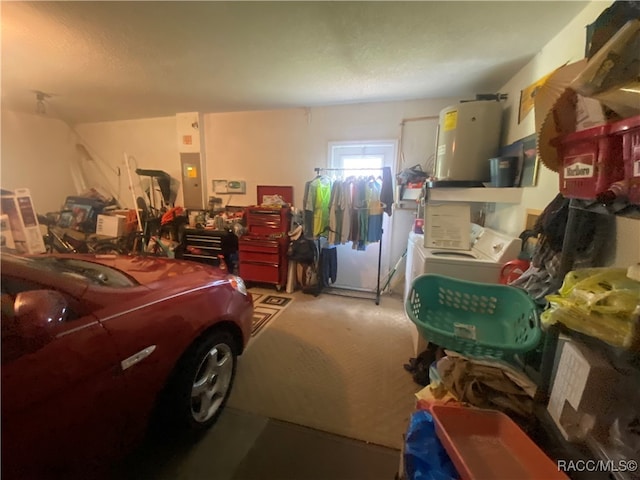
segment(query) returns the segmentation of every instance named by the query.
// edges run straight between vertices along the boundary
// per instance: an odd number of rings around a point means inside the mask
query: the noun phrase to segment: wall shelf
[[[462,188],[436,187],[427,189],[427,195],[430,202],[444,201],[455,202],[472,202],[517,204],[521,202],[522,196],[522,188],[502,188],[482,187]]]

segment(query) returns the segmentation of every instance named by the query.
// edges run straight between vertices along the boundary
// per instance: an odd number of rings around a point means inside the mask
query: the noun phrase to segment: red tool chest
[[[289,243],[288,233],[290,226],[291,211],[290,206],[293,200],[293,187],[273,186],[258,186],[258,201],[262,203],[265,195],[280,195],[288,206],[266,206],[262,205],[250,206],[245,209],[246,227],[247,233],[239,239],[239,274],[246,281],[274,284],[279,291],[286,284],[287,280],[288,259],[287,254]]]
[[[240,276],[247,281],[275,284],[276,288],[279,290],[286,285],[288,264],[287,259],[287,253],[289,240],[285,232],[285,237],[270,239],[267,237],[261,237],[246,235],[240,238],[239,243]]]

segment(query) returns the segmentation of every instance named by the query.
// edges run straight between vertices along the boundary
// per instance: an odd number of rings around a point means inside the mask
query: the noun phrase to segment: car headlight
[[[229,275],[228,278],[230,285],[236,290],[240,293],[246,296],[248,293],[246,286],[244,282],[240,277],[233,275]]]

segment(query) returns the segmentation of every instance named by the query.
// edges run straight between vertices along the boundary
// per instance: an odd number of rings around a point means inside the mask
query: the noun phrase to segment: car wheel
[[[196,343],[185,355],[181,360],[172,383],[169,389],[170,412],[179,427],[197,431],[208,427],[213,424],[221,412],[230,394],[236,370],[237,348],[231,333],[219,331],[210,334]]]

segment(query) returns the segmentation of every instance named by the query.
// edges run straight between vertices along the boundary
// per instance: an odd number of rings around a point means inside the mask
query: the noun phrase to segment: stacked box
[[[611,130],[611,135],[619,137],[622,144],[622,156],[624,167],[624,178],[627,184],[628,190],[628,198],[631,203],[640,204],[640,116],[636,116],[619,121],[612,125]]]
[[[122,215],[112,215],[114,216],[100,214],[97,216],[96,231],[97,235],[112,237],[118,237],[124,235],[125,231],[125,227],[126,217]]]
[[[566,198],[595,199],[597,195],[607,190],[614,183],[624,179],[625,174],[622,156],[622,137],[618,135],[610,135],[612,124],[607,124],[567,134],[553,141],[563,162],[560,171],[560,191]]]
[[[15,248],[20,253],[25,253],[32,254],[45,252],[45,247],[37,216],[29,190],[25,188],[21,189],[16,189],[12,194],[2,195],[1,202],[1,213],[7,216]]]

